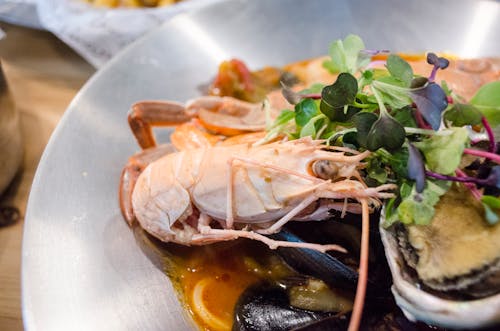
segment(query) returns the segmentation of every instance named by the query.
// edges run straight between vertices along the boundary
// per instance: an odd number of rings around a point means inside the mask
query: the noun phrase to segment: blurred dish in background
[[[113,7],[111,8],[120,7],[158,7],[172,5],[183,0],[85,0],[94,5],[98,6]]]
[[[221,0],[76,0],[0,0],[0,21],[32,28],[48,30],[72,48],[94,67],[99,68],[125,47],[152,29],[176,15],[188,11],[192,11]]]

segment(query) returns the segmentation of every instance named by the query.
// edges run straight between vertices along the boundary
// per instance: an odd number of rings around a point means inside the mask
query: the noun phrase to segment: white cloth
[[[82,0],[0,0],[0,20],[31,27],[49,30],[72,48],[96,68],[100,67],[127,45],[150,30],[172,17],[183,12],[196,9],[221,0],[186,0],[173,5],[154,8],[111,8],[95,7]],[[2,35],[0,31],[0,39]]]
[[[174,5],[155,8],[143,8],[135,9],[127,8],[107,8],[95,7],[81,0],[37,0],[39,18],[43,27],[50,31],[75,50],[90,63],[97,68],[101,66],[127,45],[161,23],[179,13],[198,8],[215,1],[216,0],[192,0],[180,2]]]

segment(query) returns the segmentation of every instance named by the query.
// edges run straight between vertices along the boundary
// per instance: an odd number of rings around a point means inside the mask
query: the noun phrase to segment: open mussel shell
[[[392,291],[397,304],[405,314],[408,319],[446,328],[459,329],[474,329],[488,327],[500,323],[500,294],[480,299],[470,300],[455,300],[445,299],[438,296],[423,289],[413,271],[408,267],[398,244],[398,241],[393,227],[388,229],[383,228],[385,211],[381,212],[380,233],[386,256],[391,272],[393,280]]]
[[[358,278],[358,273],[331,255],[308,249],[298,248],[278,248],[277,252],[287,264],[299,273],[308,275],[325,281],[336,286],[341,286],[345,288],[354,289],[356,286]],[[301,238],[292,232],[286,229],[282,229],[279,233],[273,234],[271,237],[276,240],[280,240],[292,242],[304,242]]]
[[[276,283],[261,282],[247,288],[241,296],[235,307],[235,313],[233,327],[232,331],[281,331],[290,330],[304,326],[316,321],[320,321],[329,317],[333,317],[336,313],[313,311],[291,307],[285,285]],[[345,317],[339,317],[337,322],[343,326],[340,330],[345,329],[345,325],[346,321]]]

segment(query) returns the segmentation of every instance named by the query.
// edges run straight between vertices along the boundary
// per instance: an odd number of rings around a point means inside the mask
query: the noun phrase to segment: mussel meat
[[[423,321],[429,324],[458,329],[485,327],[500,323],[500,225],[489,226],[484,219],[482,208],[470,195],[468,191],[455,187],[442,197],[436,208],[434,217],[430,225],[403,225],[399,224],[388,229],[380,228],[382,241],[393,278],[392,291],[399,306],[410,319]]]

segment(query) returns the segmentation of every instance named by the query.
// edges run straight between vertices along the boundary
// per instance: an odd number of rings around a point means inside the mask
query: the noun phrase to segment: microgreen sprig
[[[349,35],[345,39],[335,41],[329,48],[331,59],[322,64],[327,69],[338,76],[331,85],[316,85],[307,90],[297,92],[284,84],[282,92],[288,102],[294,106],[294,110],[283,110],[281,114],[269,128],[268,135],[261,141],[269,141],[281,133],[292,139],[307,136],[326,140],[328,144],[339,144],[353,148],[374,151],[363,170],[367,183],[397,183],[400,188],[395,198],[387,202],[387,226],[398,220],[406,224],[428,224],[433,217],[435,205],[451,186],[451,182],[463,183],[470,189],[473,196],[483,204],[487,221],[492,224],[500,221],[500,197],[500,165],[500,155],[496,154],[495,127],[500,126],[500,82],[485,84],[468,103],[452,91],[444,81],[436,83],[439,70],[445,70],[450,64],[449,60],[429,52],[426,59],[432,69],[428,77],[416,76],[411,65],[398,55],[389,54],[386,60],[379,58],[372,62],[372,56],[389,52],[385,50],[367,50],[359,36]],[[470,147],[469,131],[465,127],[483,128],[489,141],[488,151]],[[467,174],[459,168],[464,153],[481,158],[479,170],[468,170]]]

